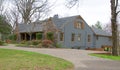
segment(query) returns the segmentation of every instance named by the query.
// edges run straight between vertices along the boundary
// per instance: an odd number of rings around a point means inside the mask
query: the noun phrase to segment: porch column
[[[25,32],[25,42],[27,40],[26,36],[27,36]]]

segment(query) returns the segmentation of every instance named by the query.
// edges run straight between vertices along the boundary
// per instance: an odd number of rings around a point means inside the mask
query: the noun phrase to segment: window
[[[97,34],[96,38],[98,41],[99,38]]]
[[[72,33],[71,41],[74,41],[75,39],[75,35],[76,34]]]
[[[60,33],[60,41],[63,41],[64,39],[64,33]]]
[[[113,38],[109,37],[109,41],[113,40],[111,39]]]
[[[77,23],[77,28],[81,29],[81,23]]]
[[[81,34],[78,34],[78,41],[82,40],[81,39]]]
[[[81,26],[81,28],[84,29],[84,23],[82,21]]]
[[[92,36],[88,35],[88,42],[91,42],[91,37]]]
[[[80,22],[75,22],[74,25],[75,28],[80,29],[84,29],[84,23]]]
[[[74,28],[77,28],[77,24],[78,23],[74,22]]]

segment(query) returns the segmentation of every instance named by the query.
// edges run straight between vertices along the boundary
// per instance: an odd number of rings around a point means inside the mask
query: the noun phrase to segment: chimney
[[[58,19],[59,18],[58,14],[57,14],[53,16],[54,19]]]

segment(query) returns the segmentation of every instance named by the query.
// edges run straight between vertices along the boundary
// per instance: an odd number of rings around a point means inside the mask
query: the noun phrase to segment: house
[[[112,34],[100,29],[98,29],[94,27],[92,27],[92,29],[94,33],[94,39],[95,37],[94,41],[95,40],[94,42],[95,48],[99,47],[100,48],[102,46],[106,46],[104,45],[108,46],[112,46]]]
[[[49,30],[54,30],[52,31],[57,34],[56,35],[57,40],[56,38],[57,43],[61,44],[64,46],[62,47],[69,48],[78,48],[85,49],[89,47],[92,48],[100,48],[104,45],[109,45],[113,44],[111,42],[111,34],[109,34],[102,30],[94,28],[91,28],[80,15],[73,16],[61,18],[60,19],[58,15],[55,15],[55,16],[48,19],[39,23],[31,24],[19,24],[19,30],[21,37],[22,40],[29,40],[29,36],[30,37],[28,33],[32,33],[32,39],[33,39],[37,38],[34,36],[36,36],[35,34],[40,32],[43,33],[43,37],[46,30],[46,29]],[[45,25],[47,24],[51,25],[49,26]]]

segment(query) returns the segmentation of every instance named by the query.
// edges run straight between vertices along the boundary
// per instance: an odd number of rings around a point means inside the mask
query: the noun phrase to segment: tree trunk
[[[32,33],[29,34],[30,38],[30,41],[32,41]]]
[[[20,43],[21,39],[19,30],[17,20],[16,23],[16,34],[17,40],[16,38],[17,43]]]
[[[118,56],[118,42],[117,37],[118,39],[117,33],[118,35],[117,31],[118,33],[117,29],[117,25],[116,20],[117,16],[116,13],[116,9],[115,0],[111,0],[111,14],[112,18],[111,16],[111,21],[112,35],[112,42],[113,46],[112,47],[112,55],[114,56]]]

